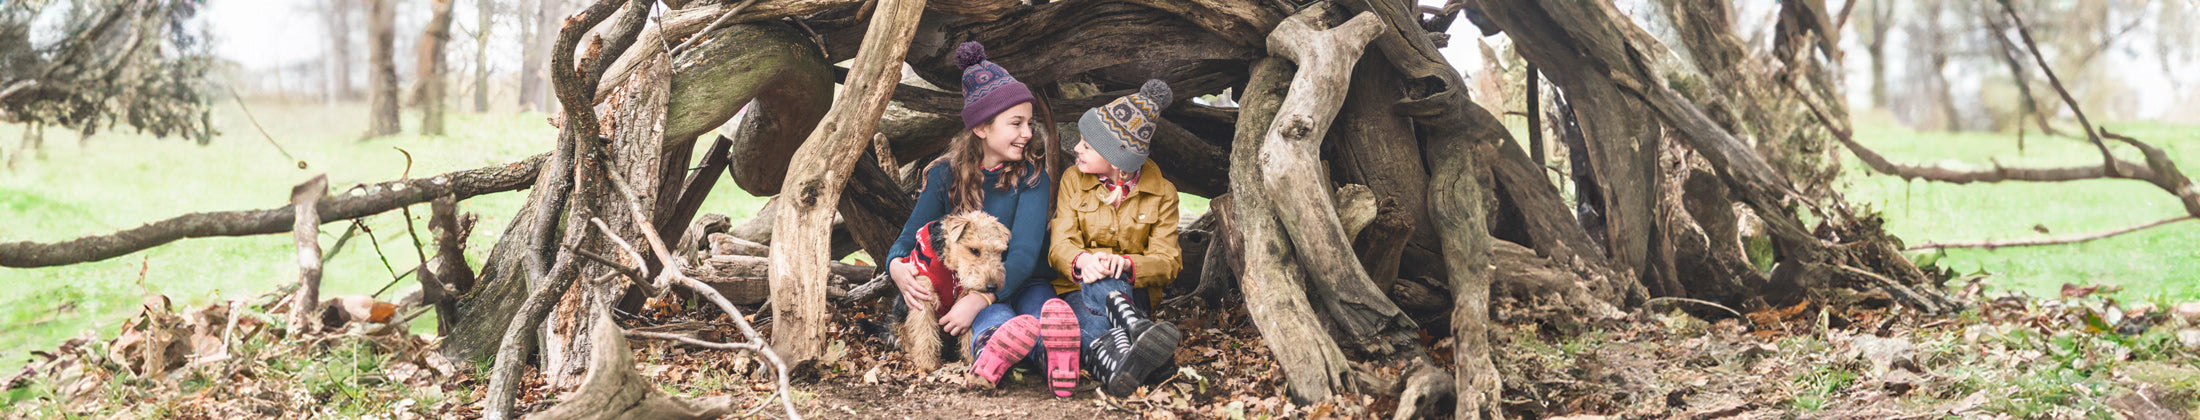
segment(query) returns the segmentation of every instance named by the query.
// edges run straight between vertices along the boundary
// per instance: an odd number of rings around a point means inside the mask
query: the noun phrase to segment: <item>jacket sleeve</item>
[[[1179,201],[1174,190],[1162,195],[1157,210],[1158,216],[1143,253],[1127,255],[1132,264],[1134,286],[1141,288],[1165,286],[1173,282],[1181,270],[1182,264],[1178,227],[1180,219]]]
[[[875,263],[884,268],[888,262],[897,259],[907,257],[916,247],[915,233],[923,226],[944,216],[947,208],[945,190],[950,182],[946,179],[951,172],[943,165],[934,165],[926,170],[926,179],[924,188],[920,192],[910,215],[897,239],[891,247],[885,259]]]
[[[1083,246],[1086,242],[1085,234],[1082,228],[1077,224],[1074,203],[1078,198],[1069,197],[1074,175],[1064,175],[1055,189],[1062,195],[1055,200],[1050,226],[1048,262],[1058,273],[1071,276],[1074,272],[1074,259],[1086,251]]]
[[[1048,232],[1048,211],[1054,188],[1045,171],[1038,171],[1039,180],[1033,183],[1032,188],[1018,193],[1009,246],[1004,256],[1004,278],[1002,286],[995,294],[995,302],[1004,302],[1023,286],[1026,279],[1031,277],[1043,261]]]

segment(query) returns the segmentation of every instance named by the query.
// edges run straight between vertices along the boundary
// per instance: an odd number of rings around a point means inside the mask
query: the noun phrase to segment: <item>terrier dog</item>
[[[909,359],[915,366],[924,371],[936,370],[940,365],[941,331],[938,321],[940,316],[961,297],[970,293],[993,292],[1002,284],[1005,277],[1002,254],[1006,250],[1011,231],[993,216],[978,210],[950,215],[925,225],[916,232],[919,245],[907,259],[916,263],[915,286],[932,291],[937,300],[932,303],[908,302],[908,314],[899,325],[896,332]],[[969,342],[970,332],[960,334],[958,345],[964,360],[970,360],[972,349],[962,343]]]

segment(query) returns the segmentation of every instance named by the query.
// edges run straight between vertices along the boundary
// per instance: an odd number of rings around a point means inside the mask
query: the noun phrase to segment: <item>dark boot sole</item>
[[[1104,391],[1119,398],[1129,396],[1138,388],[1144,385],[1144,380],[1155,368],[1169,364],[1173,359],[1173,353],[1181,340],[1181,333],[1172,323],[1158,322],[1139,335],[1132,344],[1132,352],[1125,358],[1123,368],[1116,372],[1110,372],[1104,380]]]

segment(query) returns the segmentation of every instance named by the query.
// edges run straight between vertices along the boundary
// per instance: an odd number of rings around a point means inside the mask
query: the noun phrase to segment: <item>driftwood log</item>
[[[1304,285],[1304,275],[1292,253],[1292,246],[1278,221],[1269,194],[1261,184],[1264,170],[1260,165],[1233,165],[1231,169],[1232,189],[1230,207],[1243,245],[1243,267],[1238,273],[1250,318],[1266,340],[1284,374],[1291,399],[1301,402],[1321,401],[1340,393],[1354,392],[1350,362],[1316,316]],[[1240,126],[1231,159],[1246,163],[1258,158],[1266,131],[1282,103],[1294,66],[1278,57],[1256,61],[1241,104]]]
[[[291,203],[295,213],[292,231],[297,250],[297,260],[300,266],[299,283],[291,303],[290,327],[294,336],[311,335],[319,330],[318,316],[321,301],[318,296],[321,280],[321,249],[318,242],[320,220],[318,220],[319,201],[326,195],[326,174],[316,176],[292,189]]]
[[[15,242],[0,243],[0,266],[20,268],[57,266],[104,260],[187,238],[260,235],[290,232],[295,228],[297,213],[292,205],[264,210],[192,213],[105,235],[89,236],[57,243]],[[425,202],[448,194],[463,199],[475,196],[528,188],[549,154],[541,154],[511,164],[451,172],[435,176],[357,186],[330,196],[321,201],[314,216],[322,223],[355,219],[394,210],[403,206]]]
[[[1385,356],[1395,353],[1415,354],[1420,351],[1415,325],[1369,278],[1351,248],[1351,239],[1341,222],[1319,163],[1319,143],[1343,101],[1351,69],[1370,40],[1383,30],[1381,18],[1365,13],[1333,28],[1324,29],[1322,9],[1310,9],[1285,20],[1270,36],[1270,50],[1300,65],[1262,143],[1258,162],[1263,168],[1262,183],[1270,197],[1296,197],[1300,199],[1269,201],[1293,246],[1294,253],[1306,271],[1310,297],[1354,349]]]
[[[901,65],[915,31],[924,0],[881,0],[853,65],[851,78],[828,113],[793,156],[793,160],[813,164],[787,174],[781,190],[793,193],[775,224],[771,258],[771,281],[773,296],[773,325],[776,350],[798,368],[819,358],[825,350],[828,245],[825,241],[845,183],[872,135],[899,79]]]

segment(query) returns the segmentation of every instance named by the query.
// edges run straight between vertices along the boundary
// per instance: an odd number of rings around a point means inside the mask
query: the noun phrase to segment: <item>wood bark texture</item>
[[[1287,93],[1263,139],[1259,159],[1263,168],[1262,183],[1270,197],[1298,197],[1303,199],[1272,201],[1280,222],[1291,241],[1298,262],[1306,269],[1311,300],[1323,310],[1354,349],[1385,356],[1402,351],[1418,355],[1417,326],[1371,282],[1351,248],[1351,240],[1341,223],[1318,157],[1321,139],[1343,103],[1352,67],[1371,40],[1382,30],[1381,19],[1366,13],[1333,28],[1323,29],[1321,8],[1287,17],[1270,36],[1270,49],[1278,56],[1300,64]]]
[[[271,209],[218,212],[191,213],[104,235],[86,236],[63,242],[43,243],[27,241],[0,243],[0,266],[20,268],[57,266],[109,259],[186,238],[275,234],[293,231],[297,215],[294,205]],[[462,199],[487,194],[528,188],[549,155],[543,154],[509,164],[451,172],[435,176],[357,186],[325,199],[318,207],[314,217],[324,223],[365,217],[449,195]]]
[[[1233,151],[1231,209],[1243,242],[1243,269],[1238,273],[1250,317],[1261,332],[1284,373],[1292,400],[1303,403],[1325,400],[1337,394],[1354,391],[1350,363],[1317,317],[1303,285],[1304,277],[1293,255],[1292,246],[1276,217],[1273,203],[1261,181],[1264,168],[1257,163],[1264,135],[1281,104],[1293,69],[1289,62],[1276,57],[1256,61],[1243,99],[1239,130]]]
[[[851,71],[850,79],[825,117],[794,154],[792,160],[813,164],[788,173],[781,190],[790,195],[774,226],[775,239],[771,244],[774,346],[778,353],[799,369],[824,354],[828,318],[826,292],[830,244],[826,242],[842,190],[867,141],[872,137],[900,76],[900,67],[918,23],[925,0],[881,0]]]
[[[300,267],[299,283],[291,303],[290,327],[293,337],[315,334],[321,325],[318,315],[321,301],[318,293],[321,281],[321,251],[318,240],[319,231],[318,208],[319,201],[326,195],[326,174],[316,176],[292,189],[291,200],[295,213],[292,231],[297,250],[296,256]]]
[[[532,418],[550,420],[620,420],[663,419],[672,420],[693,419],[697,420],[716,419],[731,414],[734,407],[730,397],[724,396],[690,400],[673,397],[658,389],[656,384],[638,373],[623,329],[613,322],[607,313],[593,319],[589,341],[603,354],[589,363],[585,379],[577,390],[547,410],[534,414]]]

